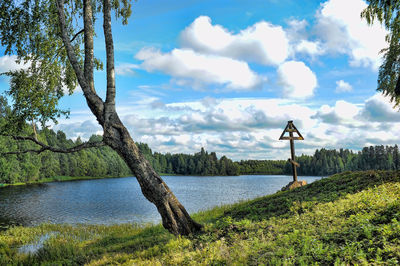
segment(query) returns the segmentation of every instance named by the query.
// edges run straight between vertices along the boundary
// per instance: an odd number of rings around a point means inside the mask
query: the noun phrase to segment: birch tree
[[[56,152],[73,152],[84,148],[107,145],[117,152],[127,164],[139,182],[143,195],[156,206],[162,218],[162,224],[167,230],[176,235],[187,235],[200,230],[202,226],[193,220],[166,184],[140,152],[127,129],[116,112],[116,94],[114,56],[114,47],[111,18],[114,16],[126,24],[131,12],[131,1],[125,0],[2,0],[0,4],[0,31],[1,43],[7,55],[17,55],[19,61],[25,64],[26,68],[5,73],[11,78],[11,87],[7,94],[13,101],[12,110],[7,118],[8,123],[2,129],[2,134],[10,136],[17,140],[34,142],[39,149],[30,151],[38,153],[45,150]],[[87,142],[69,149],[54,148],[40,141],[35,134],[24,136],[17,135],[23,124],[40,122],[44,126],[51,120],[55,121],[67,112],[58,108],[58,100],[67,92],[72,93],[79,84],[87,104],[103,131],[103,138],[101,142]],[[94,34],[103,34],[105,42],[105,69],[107,84],[105,100],[97,94],[94,78],[94,70],[102,68],[102,63],[94,56]],[[97,21],[103,22],[103,33],[95,33],[94,26]]]

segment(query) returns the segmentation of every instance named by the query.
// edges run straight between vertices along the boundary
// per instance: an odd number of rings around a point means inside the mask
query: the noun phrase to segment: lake
[[[42,223],[62,223],[75,224],[79,223],[96,224],[141,223],[159,223],[161,219],[154,205],[147,201],[142,194],[137,180],[133,177],[49,183],[35,185],[8,187],[0,189],[0,228],[4,228],[10,225],[21,225],[30,226]],[[241,176],[216,176],[210,177],[188,176],[163,176],[164,180],[185,207],[191,213],[221,205],[234,203],[243,200],[250,199],[269,194],[275,193],[292,180],[292,176],[262,175],[243,175]],[[298,180],[305,180],[310,183],[322,177],[303,177]]]

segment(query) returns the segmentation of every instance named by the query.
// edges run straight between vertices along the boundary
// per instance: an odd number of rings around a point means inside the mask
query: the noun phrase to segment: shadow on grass
[[[124,234],[116,234],[104,237],[93,243],[85,247],[94,252],[99,254],[104,253],[122,252],[129,253],[133,253],[139,251],[145,250],[156,246],[164,245],[175,236],[171,234],[160,225],[152,226],[153,227],[146,228],[134,234],[122,235]]]
[[[158,250],[175,237],[166,231],[161,225],[155,226],[150,226],[146,228],[132,228],[132,231],[125,225],[117,226],[107,227],[105,231],[99,233],[102,235],[96,239],[82,245],[75,241],[70,241],[63,239],[58,239],[45,244],[44,248],[40,249],[37,253],[22,257],[14,261],[16,265],[82,265],[95,262],[101,260],[105,257],[112,258],[117,254],[123,257],[121,263],[125,262],[135,256],[134,254],[146,250],[153,249]],[[107,260],[105,263],[100,263],[95,265],[108,264]]]

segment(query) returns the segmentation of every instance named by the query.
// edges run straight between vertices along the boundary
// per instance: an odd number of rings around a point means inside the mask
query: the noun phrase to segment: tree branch
[[[10,152],[6,152],[0,153],[2,155],[22,154],[27,153],[35,153],[39,154],[45,151],[49,151],[57,153],[70,153],[77,152],[84,149],[98,147],[105,146],[105,143],[103,141],[95,142],[85,142],[79,145],[69,148],[66,149],[53,147],[45,144],[36,139],[36,138],[28,136],[8,136],[15,140],[20,141],[30,141],[40,146],[41,146],[41,148],[36,150],[27,150]]]
[[[54,61],[59,55],[63,48],[64,50],[65,46],[66,45],[63,45],[57,49],[51,61]],[[82,29],[74,35],[70,41],[71,44],[78,36],[84,32],[84,29]]]
[[[394,92],[396,97],[399,97],[400,95],[400,74],[399,77],[398,76]]]
[[[100,124],[104,124],[103,109],[104,111],[104,104],[100,97],[91,89],[90,84],[90,76],[88,81],[87,78],[82,70],[76,55],[70,41],[67,31],[66,20],[64,10],[64,0],[57,0],[57,10],[61,35],[62,40],[65,46],[69,60],[73,68],[88,104],[89,107],[93,113],[96,117]],[[85,41],[86,44],[86,38]]]
[[[113,39],[111,27],[111,13],[110,0],[103,0],[103,26],[105,41],[106,48],[107,72],[107,87],[106,104],[106,108],[114,109],[111,111],[115,111],[115,96],[116,92],[115,83],[115,75],[114,56],[114,52]]]
[[[74,35],[70,41],[71,44],[80,34],[84,32],[84,29],[82,29]]]
[[[84,62],[84,74],[87,82],[91,91],[95,92],[94,85],[94,80],[93,75],[94,65],[93,30],[93,23],[92,19],[93,17],[91,0],[83,0],[83,11],[84,33],[84,55],[85,53]]]
[[[64,0],[58,0],[57,3],[57,8],[60,28],[62,40],[66,49],[69,60],[76,74],[78,81],[81,86],[83,90],[87,88],[87,83],[82,70],[80,66],[77,58],[70,41],[66,30],[66,21],[64,11]]]

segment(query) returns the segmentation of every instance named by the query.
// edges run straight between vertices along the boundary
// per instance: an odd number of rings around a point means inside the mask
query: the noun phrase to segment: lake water
[[[64,223],[75,224],[79,223],[98,224],[135,223],[159,223],[161,219],[154,205],[147,201],[142,194],[137,180],[133,177],[49,183],[37,185],[10,187],[0,189],[0,228],[16,224],[29,226],[44,223]],[[191,213],[221,205],[233,203],[246,199],[250,199],[276,192],[292,180],[292,176],[256,175],[249,176],[220,176],[208,177],[186,176],[163,176],[164,180],[185,207]],[[322,177],[303,177],[299,180],[305,180],[310,183]]]

